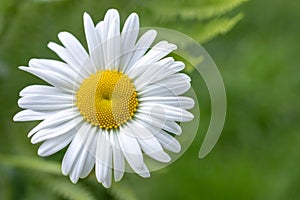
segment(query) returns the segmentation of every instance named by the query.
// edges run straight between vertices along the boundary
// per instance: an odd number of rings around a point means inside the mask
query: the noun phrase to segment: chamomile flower
[[[27,134],[33,144],[43,142],[37,151],[40,156],[49,156],[68,146],[62,162],[62,174],[70,176],[71,181],[75,183],[81,178],[88,176],[95,167],[96,179],[106,187],[110,187],[113,177],[115,181],[121,180],[125,170],[125,161],[138,174],[143,177],[149,177],[150,173],[144,161],[144,154],[160,162],[168,162],[172,159],[165,151],[179,152],[181,148],[179,142],[172,136],[181,134],[182,130],[178,123],[192,120],[193,116],[188,110],[194,106],[193,99],[180,95],[186,92],[190,87],[190,78],[180,71],[184,69],[184,63],[167,56],[178,47],[163,40],[152,46],[157,34],[156,30],[148,30],[139,39],[139,19],[137,14],[131,13],[120,32],[120,18],[117,10],[111,9],[106,12],[104,20],[95,25],[88,14],[84,13],[84,27],[88,50],[88,52],[73,35],[67,32],[62,32],[57,35],[63,46],[50,42],[47,46],[58,55],[63,61],[47,59],[31,59],[27,67],[21,65],[20,70],[28,72],[46,81],[49,85],[33,85],[25,87],[20,93],[19,106],[24,109],[14,116],[14,121],[28,121],[43,120]]]

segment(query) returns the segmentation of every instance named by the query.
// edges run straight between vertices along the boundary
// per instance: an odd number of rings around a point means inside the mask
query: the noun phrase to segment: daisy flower
[[[18,68],[37,76],[51,85],[31,85],[26,87],[20,92],[19,107],[25,109],[14,116],[14,121],[26,121],[43,120],[30,131],[28,136],[33,144],[43,142],[37,151],[40,156],[49,156],[68,146],[62,161],[62,173],[69,176],[71,181],[75,183],[81,178],[88,176],[94,168],[97,181],[107,188],[111,186],[112,179],[119,182],[124,174],[126,161],[136,174],[142,177],[149,177],[150,173],[144,161],[144,154],[160,162],[168,163],[171,159],[164,149],[174,152],[179,152],[181,148],[179,143],[173,135],[180,135],[182,131],[178,122],[192,121],[193,115],[186,110],[191,108],[195,105],[193,99],[180,95],[186,92],[190,87],[190,78],[180,71],[184,69],[184,63],[167,56],[171,52],[177,48],[175,44],[161,41],[152,46],[157,34],[156,30],[148,30],[139,39],[139,19],[137,14],[131,13],[120,32],[120,18],[117,10],[109,9],[105,15],[104,20],[95,25],[88,14],[84,13],[84,27],[88,50],[88,52],[73,35],[67,32],[58,33],[58,37],[63,46],[50,42],[47,46],[58,55],[63,61],[47,59],[30,59],[28,67],[22,66]]]

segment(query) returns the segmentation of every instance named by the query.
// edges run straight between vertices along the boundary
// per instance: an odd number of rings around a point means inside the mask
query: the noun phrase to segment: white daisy
[[[62,174],[70,176],[70,180],[74,183],[90,174],[94,166],[97,180],[106,187],[110,187],[112,179],[112,168],[115,181],[119,181],[123,176],[125,169],[125,160],[136,173],[143,177],[149,177],[150,173],[144,162],[143,153],[160,162],[169,162],[171,159],[164,149],[174,152],[179,152],[181,148],[179,143],[171,134],[180,135],[182,130],[178,123],[193,120],[193,115],[186,110],[194,106],[193,99],[183,96],[177,96],[186,92],[190,87],[190,78],[186,75],[179,72],[185,68],[184,62],[176,61],[171,57],[165,57],[171,52],[176,49],[176,45],[163,41],[159,42],[150,48],[157,34],[155,30],[149,30],[138,39],[139,27],[139,19],[137,14],[133,13],[127,19],[121,32],[119,14],[117,10],[112,9],[107,11],[104,20],[95,25],[88,14],[84,13],[84,26],[88,49],[88,53],[76,38],[68,32],[62,32],[57,35],[63,46],[50,42],[47,46],[56,53],[64,62],[46,59],[30,59],[28,68],[21,65],[20,69],[28,72],[44,80],[53,86],[41,85],[32,85],[25,88],[20,92],[19,106],[25,110],[21,111],[14,116],[14,121],[23,121],[44,120],[28,133],[32,143],[43,142],[38,151],[39,156],[49,156],[69,145],[62,162]]]

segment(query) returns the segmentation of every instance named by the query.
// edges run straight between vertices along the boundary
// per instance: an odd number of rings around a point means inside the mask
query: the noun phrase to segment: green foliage
[[[72,184],[66,177],[60,178],[61,177],[41,176],[39,180],[41,183],[45,188],[50,190],[56,194],[66,199],[73,200],[93,200],[97,199],[88,189],[81,184]]]
[[[162,17],[170,19],[171,18],[175,18],[179,16],[183,19],[195,19],[202,20],[207,19],[225,14],[230,11],[242,4],[245,0],[225,0],[194,1],[174,1],[169,0],[165,1],[161,1],[160,3],[153,1],[150,2],[155,9],[152,10],[155,12],[157,18]],[[175,6],[169,6],[173,4]]]
[[[32,0],[33,2],[38,3],[53,3],[61,1],[65,1],[63,0]]]
[[[202,0],[198,1],[185,1],[179,0],[175,1],[169,0],[164,1],[149,1],[150,8],[155,8],[150,11],[155,20],[159,21],[161,26],[171,28],[182,32],[189,35],[196,40],[201,43],[207,42],[215,37],[219,34],[224,34],[230,30],[236,23],[242,19],[242,14],[237,14],[233,16],[227,16],[227,14],[247,0],[210,0],[206,1]]]
[[[200,30],[195,30],[197,33],[194,37],[196,40],[206,42],[217,36],[219,34],[224,34],[228,32],[231,29],[242,19],[243,15],[240,13],[231,18],[226,18],[226,17],[214,19],[209,22]]]
[[[138,199],[134,191],[129,187],[123,184],[114,184],[109,190],[110,194],[115,198],[113,199],[120,200],[136,200]]]
[[[43,57],[50,58],[55,55],[46,48],[46,44],[51,40],[57,40],[56,36],[59,31],[67,30],[75,34],[81,41],[85,41],[82,28],[82,13],[87,10],[93,17],[95,21],[101,19],[108,8],[116,8],[120,10],[122,20],[132,12],[137,12],[140,16],[142,27],[152,26],[170,28],[187,34],[202,43],[208,42],[220,34],[225,34],[239,22],[243,15],[236,11],[238,6],[242,4],[245,0],[197,0],[185,1],[181,0],[127,1],[111,0],[113,1],[65,0],[0,0],[0,87],[1,91],[0,102],[0,175],[0,199],[8,200],[13,199],[68,199],[72,200],[81,199],[116,199],[121,200],[150,199],[159,195],[167,197],[172,192],[184,193],[187,188],[176,185],[177,181],[186,177],[195,178],[190,174],[185,175],[186,169],[190,167],[183,163],[184,169],[177,167],[179,171],[172,169],[168,172],[169,178],[161,170],[162,176],[154,175],[153,179],[138,179],[136,175],[128,174],[121,183],[116,183],[108,190],[104,189],[96,180],[93,175],[75,185],[70,182],[67,177],[63,177],[60,170],[60,163],[64,152],[57,153],[49,158],[39,158],[36,154],[37,145],[32,145],[26,136],[27,132],[37,123],[12,123],[12,117],[19,109],[16,104],[20,89],[30,84],[41,83],[37,78],[23,73],[17,69],[17,65],[25,65],[31,57]],[[190,157],[198,162],[197,152],[193,152]],[[179,187],[169,190],[163,188],[173,184]],[[144,197],[141,192],[149,194]],[[202,58],[194,58],[200,62]],[[165,177],[161,181],[160,177]],[[144,182],[147,187],[143,187]],[[183,194],[181,199],[185,199]],[[189,183],[188,179],[185,184]],[[174,198],[178,198],[175,194]]]
[[[35,158],[22,156],[6,155],[4,155],[0,154],[0,163],[3,165],[9,165],[13,167],[17,167],[22,168],[29,170],[33,170],[41,172],[49,173],[59,175],[61,174],[60,170],[60,166],[57,162],[46,160],[48,161],[39,158]]]

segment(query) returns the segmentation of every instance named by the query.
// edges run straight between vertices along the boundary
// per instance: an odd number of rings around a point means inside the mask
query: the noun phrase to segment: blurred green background
[[[78,1],[37,1],[0,0],[0,199],[158,199],[273,199],[300,199],[300,128],[299,123],[300,115],[300,70],[299,66],[300,42],[300,4],[296,1],[265,0],[244,2],[240,0],[160,1]],[[202,44],[213,58],[222,74],[227,91],[228,107],[226,123],[221,137],[217,145],[209,156],[201,160],[197,156],[209,119],[209,99],[206,92],[199,94],[202,121],[199,132],[189,149],[175,162],[166,168],[152,173],[152,178],[143,179],[134,174],[126,174],[121,182],[113,184],[112,188],[108,190],[96,183],[94,174],[74,185],[60,173],[59,162],[62,158],[63,152],[45,159],[39,158],[36,152],[39,145],[31,145],[27,133],[37,122],[19,123],[12,122],[13,115],[20,110],[17,106],[18,92],[27,85],[44,82],[17,69],[21,65],[26,65],[31,57],[58,58],[46,46],[49,41],[58,41],[56,36],[59,31],[67,30],[74,34],[85,44],[82,17],[84,11],[90,12],[95,22],[102,19],[107,9],[113,7],[120,11],[122,22],[133,11],[139,13],[142,26],[160,26],[180,31],[194,38]],[[199,90],[206,89],[201,80],[193,80],[193,86],[199,84]]]

